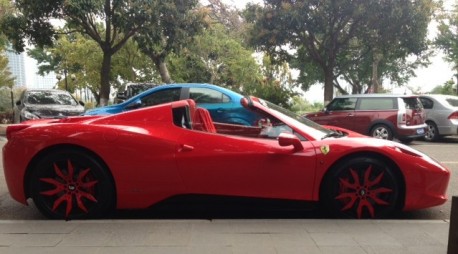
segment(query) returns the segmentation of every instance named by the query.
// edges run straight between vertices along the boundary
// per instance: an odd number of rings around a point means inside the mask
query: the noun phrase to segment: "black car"
[[[157,86],[157,84],[149,83],[128,83],[126,86],[124,91],[120,92],[119,91],[114,99],[114,104],[118,104],[123,102],[128,99],[140,93],[149,89]]]
[[[16,102],[14,123],[18,123],[28,120],[36,119],[59,118],[81,115],[84,111],[84,103],[80,101],[78,102],[69,92],[61,90],[51,89],[32,89],[28,90],[25,90],[21,95],[20,99]]]

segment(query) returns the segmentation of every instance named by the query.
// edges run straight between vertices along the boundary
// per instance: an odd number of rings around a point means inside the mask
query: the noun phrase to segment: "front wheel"
[[[397,208],[400,195],[399,181],[391,168],[381,160],[369,157],[362,157],[348,160],[341,163],[332,169],[326,176],[322,184],[320,192],[320,199],[325,209],[337,217],[358,218],[382,218],[392,214]]]
[[[113,208],[115,201],[115,190],[112,178],[103,164],[93,156],[83,151],[70,149],[64,149],[52,152],[40,160],[34,168],[30,175],[30,194],[35,204],[42,214],[52,219],[78,219],[93,218],[101,216]]]

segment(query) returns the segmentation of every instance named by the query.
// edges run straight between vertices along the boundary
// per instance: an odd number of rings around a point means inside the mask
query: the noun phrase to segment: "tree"
[[[357,77],[357,79],[345,79],[350,83],[355,83],[361,80],[371,80],[367,83],[370,91],[378,92],[381,87],[380,81],[383,76],[396,83],[401,84],[405,83],[419,65],[425,65],[429,63],[427,59],[429,56],[427,35],[429,23],[436,8],[435,3],[431,0],[419,0],[415,1],[399,0],[386,0],[384,1],[373,1],[369,8],[371,9],[365,11],[373,15],[367,15],[365,23],[365,29],[359,30],[361,33],[356,36],[355,43],[351,44],[348,53],[355,55],[352,57],[340,57],[338,67],[340,73],[347,77]],[[348,64],[355,66],[351,68],[353,75],[347,70]],[[362,92],[361,87],[357,86],[352,88],[358,92]],[[417,57],[412,62],[406,58],[413,56]],[[349,62],[348,59],[353,60]]]
[[[70,83],[67,79],[67,85],[64,77],[58,84],[60,88],[65,88],[71,92],[76,90],[89,89],[98,102],[100,95],[100,77],[99,72],[102,63],[103,53],[95,41],[81,34],[71,34],[61,37],[55,42],[53,47],[37,48],[28,51],[28,54],[38,62],[38,73],[42,75],[53,72],[70,76],[75,78]],[[129,40],[123,48],[113,57],[111,75],[111,79],[116,81],[111,83],[115,87],[121,86],[118,81],[142,82],[146,81],[150,82],[158,80],[153,67],[150,62],[139,50],[136,44],[133,40]]]
[[[141,51],[150,58],[155,65],[164,83],[171,83],[172,81],[166,63],[166,58],[173,52],[178,53],[185,44],[192,42],[192,38],[202,30],[203,26],[203,14],[198,12],[195,8],[198,2],[197,0],[184,1],[180,0],[175,0],[171,1],[161,1],[155,9],[160,15],[150,17],[149,26],[144,26],[138,34],[134,38],[138,44]]]
[[[68,1],[56,0],[44,0],[40,1],[30,0],[17,0],[15,3],[20,13],[8,16],[2,24],[2,28],[12,42],[14,47],[18,51],[24,51],[26,40],[39,47],[52,45],[59,34],[58,30],[51,23],[53,19],[62,20],[66,22],[69,28],[76,32],[86,35],[97,43],[103,54],[102,62],[100,70],[100,105],[106,105],[108,101],[110,92],[110,75],[112,58],[141,27],[146,26],[150,16],[155,15],[156,0],[72,0]]]
[[[335,86],[343,93],[347,92],[338,84],[339,76],[352,81],[354,86],[362,86],[362,82],[366,83],[369,76],[372,83],[376,83],[380,77],[380,73],[387,75],[386,69],[379,70],[380,66],[385,68],[385,60],[387,65],[395,63],[399,59],[404,59],[411,53],[421,53],[425,48],[426,27],[431,17],[431,0],[389,0],[385,1],[371,0],[306,0],[302,1],[284,0],[264,0],[264,7],[253,5],[249,6],[245,12],[245,16],[253,25],[251,36],[251,43],[258,49],[269,53],[277,59],[289,61],[292,67],[300,70],[298,81],[302,84],[303,89],[307,90],[313,84],[320,82],[324,83],[324,102],[332,100]],[[364,69],[357,69],[358,65]],[[371,69],[366,68],[371,65]]]
[[[14,78],[8,67],[8,58],[3,54],[7,44],[7,40],[4,34],[0,31],[0,87],[7,87],[12,88],[14,85]],[[12,9],[11,2],[7,0],[0,0],[0,22],[2,22],[4,16],[8,13],[12,11]]]
[[[438,94],[453,95],[457,93],[454,91],[454,87],[455,85],[453,81],[454,80],[450,80],[441,85],[437,86],[432,89],[431,93],[434,94]]]
[[[14,78],[8,67],[8,58],[1,53],[0,54],[0,88],[5,86],[6,87],[12,88],[14,85]]]
[[[291,108],[292,102],[289,100],[298,93],[293,90],[295,83],[288,65],[285,61],[281,64],[273,64],[270,56],[264,55],[261,66],[260,66],[262,78],[259,82],[248,84],[245,85],[244,90],[247,94],[253,95],[259,97],[286,108]]]
[[[364,10],[369,7],[371,1],[363,0],[344,0],[340,1],[332,0],[306,0],[302,1],[284,0],[264,0],[264,7],[252,5],[247,8],[245,16],[249,22],[253,23],[252,38],[251,43],[261,50],[267,52],[276,58],[290,61],[292,65],[300,70],[299,80],[303,82],[303,89],[307,90],[314,83],[318,81],[324,81],[324,101],[330,101],[333,96],[333,82],[336,77],[335,69],[337,62],[337,57],[348,48],[349,43],[362,27],[365,16]]]
[[[438,28],[439,32],[434,42],[436,46],[440,49],[446,54],[444,59],[448,62],[453,64],[456,72],[456,77],[458,77],[458,5],[455,5],[454,10],[450,13],[444,13],[441,17]],[[458,94],[458,82],[457,80],[456,89],[456,94]]]
[[[214,24],[204,31],[201,35],[195,36],[193,43],[186,46],[180,55],[175,55],[170,62],[170,69],[177,82],[206,82],[215,84],[226,87],[235,91],[242,91],[245,85],[257,83],[261,78],[258,65],[252,55],[253,52],[244,48],[241,43],[235,38],[230,37],[223,26],[219,24]]]

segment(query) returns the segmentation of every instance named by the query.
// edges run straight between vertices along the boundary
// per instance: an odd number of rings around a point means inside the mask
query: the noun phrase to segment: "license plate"
[[[424,134],[424,130],[422,127],[421,129],[417,129],[417,134]]]

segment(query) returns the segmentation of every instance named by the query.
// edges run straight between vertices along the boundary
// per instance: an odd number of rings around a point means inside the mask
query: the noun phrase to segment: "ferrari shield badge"
[[[320,149],[323,154],[326,155],[330,152],[330,148],[329,145],[323,145],[325,146],[321,146]]]

